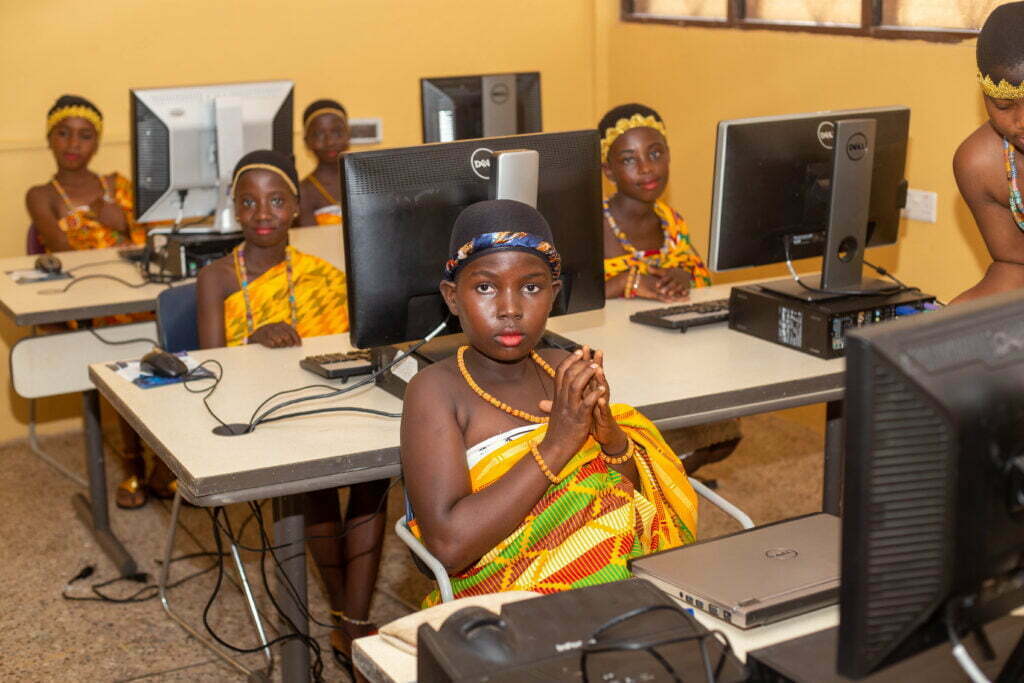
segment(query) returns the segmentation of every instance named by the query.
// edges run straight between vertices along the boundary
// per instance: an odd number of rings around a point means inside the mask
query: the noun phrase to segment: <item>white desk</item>
[[[123,357],[138,357],[148,344],[109,347],[86,331],[22,340],[11,351],[12,376],[19,375],[13,386],[25,398],[35,398],[78,390],[83,390],[83,415],[86,437],[86,458],[90,495],[88,499],[78,493],[73,499],[75,509],[123,575],[136,573],[136,563],[110,530],[104,457],[100,427],[98,395],[84,375],[85,364]],[[17,285],[6,272],[33,268],[37,256],[23,256],[0,259],[0,310],[18,325],[36,325],[155,310],[156,298],[167,286],[160,284],[144,284],[136,265],[119,258],[117,249],[58,252],[64,270],[76,277],[95,275],[113,276],[140,287],[127,287],[105,278],[84,279],[61,292],[73,280],[65,279]],[[319,255],[344,270],[340,225],[293,229],[289,239],[300,250]],[[155,327],[152,322],[135,325],[100,329],[98,334],[111,341],[137,337],[155,338]]]
[[[217,425],[198,398],[179,385],[143,390],[121,379],[106,365],[91,365],[89,378],[174,472],[184,498],[204,507],[275,496],[275,544],[284,545],[295,560],[287,569],[300,601],[305,600],[302,504],[295,494],[398,475],[399,471],[399,420],[351,413],[328,413],[261,425],[251,435],[219,436],[211,431]],[[552,330],[607,352],[606,366],[613,400],[634,404],[664,427],[691,424],[841,398],[843,360],[824,361],[729,330],[725,325],[710,326],[680,335],[628,322],[629,312],[653,305],[649,302],[616,300],[602,310],[551,320]],[[347,335],[306,339],[302,347],[281,350],[249,346],[195,352],[197,360],[216,359],[224,366],[223,380],[209,402],[213,410],[228,423],[247,423],[255,407],[272,393],[322,381],[297,366],[303,356],[350,349]],[[372,384],[345,395],[302,405],[299,409],[349,405],[400,413],[400,401]],[[299,643],[285,644],[285,676],[306,676],[309,654]],[[728,285],[695,292],[695,301],[728,296]],[[305,628],[302,608],[282,596],[293,621]]]

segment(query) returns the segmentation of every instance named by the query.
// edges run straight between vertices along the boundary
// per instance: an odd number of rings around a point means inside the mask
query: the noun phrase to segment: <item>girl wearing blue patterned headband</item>
[[[696,499],[679,463],[654,426],[630,406],[612,405],[601,352],[584,347],[574,352],[537,348],[559,289],[560,260],[545,219],[532,207],[508,199],[475,203],[460,214],[453,229],[441,292],[451,313],[458,316],[469,342],[452,357],[418,372],[407,387],[403,409],[401,460],[412,514],[410,526],[448,569],[456,598],[507,590],[557,591],[627,578],[627,558],[692,542],[696,526]],[[424,603],[437,601],[436,591]]]

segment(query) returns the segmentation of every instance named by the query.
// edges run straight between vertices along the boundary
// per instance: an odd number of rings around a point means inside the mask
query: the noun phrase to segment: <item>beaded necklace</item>
[[[603,213],[610,230],[628,256],[633,260],[645,263],[650,266],[658,266],[662,258],[668,254],[672,247],[672,241],[667,231],[668,223],[666,219],[655,212],[659,219],[664,236],[664,240],[657,256],[646,256],[632,245],[628,237],[617,224],[610,210],[610,200],[606,198],[603,202]]]
[[[55,189],[63,201],[69,213],[74,213],[76,210],[65,190],[59,181],[55,177],[51,179],[51,184]],[[104,176],[100,175],[98,177],[103,192],[102,198],[105,203],[109,203],[113,201],[108,184]],[[90,204],[85,207],[88,214],[95,215],[95,213],[92,209]]]
[[[242,344],[248,344],[249,336],[254,332],[254,319],[247,287],[248,283],[248,277],[243,250],[243,245],[239,245],[233,252],[235,270],[243,296],[245,308],[247,332]],[[297,328],[298,322],[297,306],[294,288],[292,261],[292,248],[288,246],[285,253],[286,273],[292,328]]]
[[[460,372],[470,388],[484,400],[493,406],[513,416],[529,422],[540,424],[547,423],[550,418],[538,416],[513,408],[485,391],[474,381],[465,364],[464,355],[469,346],[465,345],[458,348],[456,360]],[[547,374],[553,378],[556,371],[534,351],[530,351],[530,356],[536,364],[540,366]]]
[[[1013,217],[1016,223],[1018,228],[1024,231],[1024,201],[1018,186],[1017,177],[1018,174],[1015,162],[1015,155],[1013,147],[1005,137],[1003,140],[1005,164],[1009,186],[1009,206]]]

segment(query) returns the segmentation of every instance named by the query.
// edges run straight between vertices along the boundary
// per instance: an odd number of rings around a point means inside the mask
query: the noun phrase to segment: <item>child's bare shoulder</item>
[[[404,400],[406,404],[428,409],[432,412],[444,406],[450,406],[453,394],[458,385],[459,376],[457,367],[453,358],[449,358],[439,362],[431,364],[418,371],[407,386]]]

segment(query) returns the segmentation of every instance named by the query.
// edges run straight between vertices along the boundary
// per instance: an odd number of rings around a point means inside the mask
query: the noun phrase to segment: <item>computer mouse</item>
[[[508,623],[499,616],[481,607],[473,606],[459,610],[447,618],[440,630],[456,638],[473,656],[497,663],[508,663],[514,659],[514,649]]]
[[[184,362],[172,353],[159,349],[155,349],[145,355],[140,361],[140,369],[145,373],[160,377],[173,378],[179,377],[187,373],[188,369]]]
[[[35,264],[35,269],[42,272],[53,274],[58,274],[62,272],[62,264],[58,257],[51,254],[43,254],[36,259]]]

